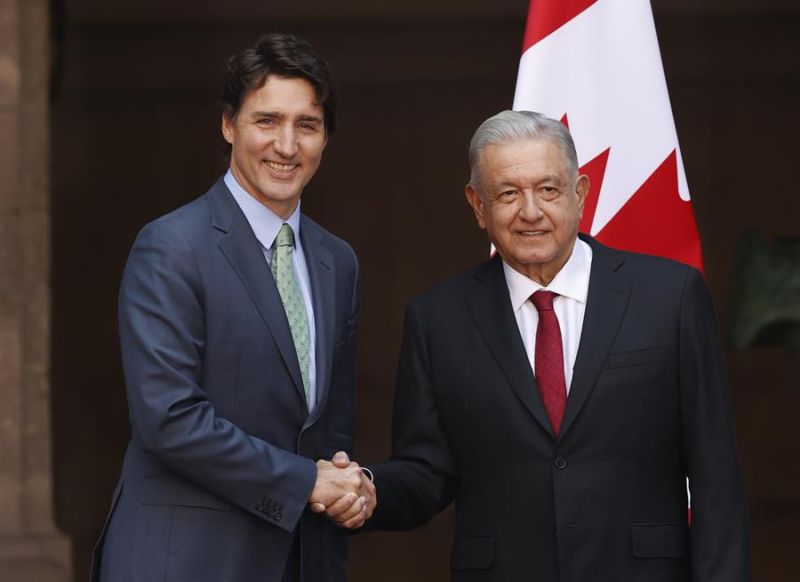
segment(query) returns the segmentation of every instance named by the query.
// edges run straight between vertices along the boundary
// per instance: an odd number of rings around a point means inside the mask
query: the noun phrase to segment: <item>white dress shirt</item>
[[[315,350],[316,340],[313,307],[309,274],[300,235],[300,202],[290,218],[284,220],[260,203],[240,186],[230,170],[224,176],[225,183],[244,214],[262,248],[265,257],[270,266],[274,250],[273,245],[281,227],[285,222],[292,228],[295,243],[292,258],[293,267],[305,305],[308,320],[309,336],[309,370],[308,405],[310,413],[314,408],[317,400]]]
[[[554,298],[553,307],[557,317],[561,331],[567,392],[569,392],[583,325],[592,258],[592,251],[588,244],[577,238],[571,256],[546,288],[502,262],[512,307],[532,370],[535,369],[535,355],[536,333],[539,318],[538,313],[530,298],[533,293],[541,289],[552,291],[558,295]]]

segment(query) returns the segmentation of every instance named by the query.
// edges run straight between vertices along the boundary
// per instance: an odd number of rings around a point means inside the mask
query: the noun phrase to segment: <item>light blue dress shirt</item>
[[[316,378],[316,339],[313,307],[309,274],[300,235],[300,202],[290,217],[285,221],[246,192],[239,184],[229,169],[223,179],[244,214],[262,248],[266,260],[270,265],[274,249],[274,242],[282,225],[286,222],[291,227],[295,238],[294,250],[292,254],[294,271],[303,297],[308,319],[310,342],[308,407],[310,413],[314,408],[317,401]]]

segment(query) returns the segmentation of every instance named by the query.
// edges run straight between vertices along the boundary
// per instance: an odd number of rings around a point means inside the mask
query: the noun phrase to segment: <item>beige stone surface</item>
[[[28,532],[46,533],[53,530],[53,506],[51,460],[51,438],[49,368],[49,287],[48,235],[49,219],[43,212],[26,212],[20,219],[21,260],[20,279],[26,289],[25,300],[21,307],[21,324],[24,334],[23,347],[25,356],[23,371],[24,383],[23,387],[26,394],[26,413],[24,436],[27,447],[23,468],[25,476],[23,506]]]
[[[50,129],[49,124],[49,81],[50,69],[49,22],[47,16],[47,2],[41,0],[27,1],[21,3],[20,17],[25,22],[20,39],[23,50],[20,55],[19,64],[24,74],[19,85],[24,98],[19,101],[19,115],[24,122],[19,141],[20,157],[20,207],[24,210],[38,211],[49,218]],[[46,244],[50,224],[43,224],[35,237],[27,237],[23,240]],[[49,271],[49,264],[40,263],[41,275],[47,278]]]
[[[19,120],[16,111],[0,108],[0,219],[10,225],[13,220],[13,213],[18,208],[19,171],[19,155],[18,132]],[[0,254],[9,250],[0,249]],[[0,268],[2,268],[2,262],[0,262]]]
[[[20,429],[21,395],[18,388],[21,384],[21,347],[19,328],[14,318],[6,314],[0,317],[0,536],[8,536],[20,531],[21,525],[21,457],[22,446]]]
[[[26,536],[0,537],[0,582],[69,582],[71,578],[69,547],[66,539],[60,535],[44,535],[42,536]]]
[[[49,364],[50,353],[49,174],[48,84],[49,56],[48,2],[44,0],[0,0],[0,582],[65,582],[71,578],[71,551],[68,539],[56,530],[53,515]]]
[[[18,0],[0,0],[0,55],[7,56],[10,62],[16,63],[18,59]]]
[[[17,103],[20,84],[20,72],[17,63],[6,54],[0,57],[0,109],[13,107]]]

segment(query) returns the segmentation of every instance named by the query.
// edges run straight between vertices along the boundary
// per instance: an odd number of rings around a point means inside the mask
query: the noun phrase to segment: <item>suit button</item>
[[[280,512],[278,512],[273,516],[275,521],[280,522],[282,519],[282,513]]]
[[[557,469],[562,470],[566,468],[568,464],[566,458],[562,456],[558,456],[554,461],[554,464]]]
[[[258,503],[256,506],[256,510],[263,513],[265,511],[265,507],[263,503]]]

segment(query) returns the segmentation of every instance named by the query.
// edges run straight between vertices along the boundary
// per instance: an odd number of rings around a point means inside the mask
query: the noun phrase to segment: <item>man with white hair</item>
[[[380,504],[366,526],[371,529],[405,529],[420,526],[455,499],[456,526],[451,565],[453,580],[616,582],[630,581],[737,582],[750,580],[749,537],[745,499],[738,466],[730,397],[710,296],[698,271],[665,259],[613,250],[577,232],[589,183],[579,172],[574,143],[563,124],[536,113],[505,111],[483,122],[472,139],[469,155],[472,174],[465,194],[481,229],[485,229],[498,254],[476,269],[449,279],[411,301],[407,307],[395,398],[392,457],[388,462],[371,467]],[[686,477],[690,480],[694,510],[691,528],[687,522]]]

